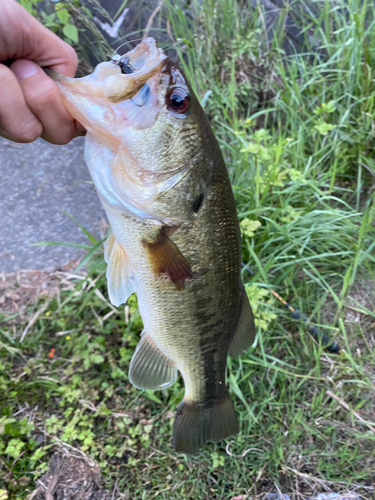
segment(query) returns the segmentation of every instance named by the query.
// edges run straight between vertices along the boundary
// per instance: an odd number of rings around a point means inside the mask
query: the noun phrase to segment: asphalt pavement
[[[16,271],[22,269],[33,269],[52,270],[80,257],[83,251],[76,248],[64,246],[31,246],[34,242],[49,241],[79,243],[89,243],[79,228],[63,211],[75,217],[85,228],[96,236],[101,236],[105,227],[105,216],[83,158],[83,148],[84,138],[78,138],[65,146],[51,145],[40,139],[30,144],[16,144],[0,138],[0,273]]]

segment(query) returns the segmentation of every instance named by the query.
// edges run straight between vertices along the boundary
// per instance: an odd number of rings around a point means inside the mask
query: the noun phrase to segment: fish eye
[[[170,108],[174,111],[179,114],[183,114],[187,112],[190,106],[190,97],[188,93],[184,89],[178,88],[173,88],[167,95],[166,102],[169,108]]]

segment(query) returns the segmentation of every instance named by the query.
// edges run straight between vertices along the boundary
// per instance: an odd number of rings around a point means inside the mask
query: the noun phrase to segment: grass
[[[69,445],[88,454],[101,466],[106,487],[113,492],[113,498],[152,499],[242,499],[278,490],[297,498],[327,491],[354,492],[364,498],[373,498],[375,473],[374,349],[375,345],[375,261],[374,188],[375,182],[374,131],[375,105],[374,24],[372,3],[355,1],[322,3],[318,17],[304,17],[304,30],[320,43],[318,53],[310,51],[307,39],[305,53],[286,56],[282,49],[282,29],[272,42],[265,39],[263,17],[238,0],[191,2],[188,14],[174,2],[164,6],[163,14],[171,37],[165,48],[174,47],[194,88],[205,107],[223,151],[233,185],[243,236],[243,279],[256,314],[258,333],[255,345],[239,359],[228,361],[228,381],[240,422],[241,434],[225,443],[209,444],[197,459],[174,454],[171,445],[173,414],[184,392],[180,379],[169,391],[143,392],[131,387],[126,373],[142,327],[134,296],[125,308],[113,308],[107,300],[102,253],[94,239],[87,276],[79,270],[80,278],[65,276],[59,291],[19,343],[24,328],[42,302],[20,314],[4,312],[0,333],[0,487],[12,498],[24,499],[45,469],[54,448]],[[329,354],[271,297],[270,288],[278,292],[341,345],[342,355]]]

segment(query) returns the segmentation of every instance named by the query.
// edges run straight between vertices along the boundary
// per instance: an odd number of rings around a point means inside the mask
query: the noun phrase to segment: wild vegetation
[[[11,309],[13,298],[3,293],[0,341],[0,498],[25,499],[47,468],[48,459],[56,448],[88,454],[101,468],[106,488],[118,499],[220,499],[243,500],[264,493],[281,491],[295,497],[310,497],[321,491],[353,492],[365,499],[373,498],[375,477],[375,365],[374,360],[375,338],[375,155],[375,29],[372,3],[358,0],[320,2],[318,15],[303,17],[304,51],[286,55],[282,47],[284,15],[293,13],[293,5],[281,16],[278,30],[272,40],[265,35],[264,12],[240,0],[203,0],[184,5],[177,2],[165,3],[154,23],[165,41],[165,49],[174,48],[188,77],[207,112],[226,160],[236,199],[242,232],[243,279],[256,315],[258,333],[254,346],[239,359],[228,360],[228,382],[240,421],[241,434],[220,444],[209,444],[200,456],[191,458],[173,453],[171,443],[173,416],[184,390],[180,380],[166,391],[138,391],[129,384],[127,372],[142,326],[134,295],[125,307],[115,308],[108,303],[101,242],[88,233],[87,256],[75,272],[59,274],[58,292],[18,310]],[[341,345],[341,354],[330,354],[269,292],[275,290]]]

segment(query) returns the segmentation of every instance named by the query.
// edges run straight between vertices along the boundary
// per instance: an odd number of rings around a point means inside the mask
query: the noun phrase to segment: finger
[[[48,67],[65,76],[74,77],[78,66],[78,57],[73,47],[66,43],[56,35],[42,25],[34,21],[38,24],[33,28],[36,30],[33,40],[38,39],[38,43],[33,45],[33,50],[29,53],[28,57],[20,56],[26,59],[32,60],[42,67]]]
[[[2,27],[0,31],[0,60],[15,59],[19,59],[23,58],[32,60],[42,67],[49,67],[64,75],[74,77],[78,64],[78,59],[74,49],[45,27],[32,16],[20,5],[16,1],[4,0],[0,0],[0,16]]]
[[[43,127],[37,118],[27,106],[22,90],[15,76],[10,69],[0,63],[0,135],[16,142],[27,143],[35,140],[43,133]]]
[[[42,138],[51,143],[56,144],[66,144],[77,135],[77,131],[74,120],[68,112],[62,100],[61,93],[54,81],[46,75],[40,67],[31,61],[22,59],[14,62],[11,66],[11,69],[17,78],[27,104],[29,108],[42,124],[43,128]]]

